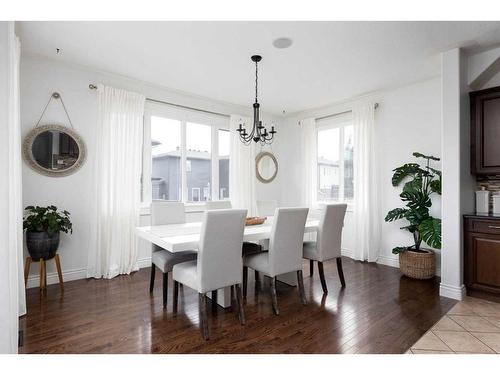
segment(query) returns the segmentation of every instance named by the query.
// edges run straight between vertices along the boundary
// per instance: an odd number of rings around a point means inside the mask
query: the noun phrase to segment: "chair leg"
[[[297,272],[297,276],[298,286],[300,298],[302,304],[305,305],[307,304],[307,299],[306,301],[304,286],[303,279],[302,270],[298,270]]]
[[[179,282],[178,282],[174,280],[174,288],[173,305],[173,311],[176,312],[177,312],[178,304],[178,296],[179,286]]]
[[[260,276],[259,271],[255,270],[254,270],[255,286],[257,287],[260,283]]]
[[[327,286],[324,274],[323,263],[318,261],[318,267],[320,278],[321,283],[323,291],[323,293],[327,294],[328,293]]]
[[[167,308],[168,287],[168,272],[164,272],[166,273],[163,273],[163,308]]]
[[[235,289],[236,287],[236,295],[238,307],[238,314],[239,320],[241,325],[245,325],[245,317],[243,304],[243,300],[241,288],[240,284],[236,284]]]
[[[338,272],[342,287],[345,287],[346,285],[343,270],[342,265],[342,261],[341,257],[337,257],[339,258],[336,258]]]
[[[248,273],[248,267],[244,266],[243,269],[243,296],[245,299],[247,295],[247,291]]]
[[[155,274],[155,266],[153,263],[151,266],[150,287],[149,288],[150,293],[152,293],[154,288]]]
[[[274,310],[275,315],[279,315],[279,311],[278,306],[276,288],[276,277],[272,277],[271,279],[271,283],[270,290],[272,300],[273,312]]]
[[[200,328],[202,335],[205,340],[209,340],[209,335],[207,317],[206,297],[205,293],[199,293],[199,314]]]
[[[26,288],[27,284],[30,268],[32,261],[32,259],[29,255],[26,259],[25,264],[24,276],[25,280],[25,286]]]
[[[215,312],[217,311],[217,294],[218,296],[217,290],[215,290],[211,292],[211,300],[212,311]]]
[[[310,260],[310,277],[313,277],[314,271],[314,261],[312,260]]]
[[[57,269],[59,282],[61,291],[64,292],[64,284],[62,271],[59,254],[56,254],[54,258],[55,259],[56,267]]]

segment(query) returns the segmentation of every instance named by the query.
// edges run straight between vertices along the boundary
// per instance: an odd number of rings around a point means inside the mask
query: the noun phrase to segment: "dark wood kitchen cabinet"
[[[471,147],[471,170],[473,174],[480,175],[500,175],[500,86],[470,93],[471,137],[470,135]]]
[[[497,300],[500,298],[500,217],[491,215],[464,215],[464,277],[467,290],[467,294],[479,296],[490,296]]]

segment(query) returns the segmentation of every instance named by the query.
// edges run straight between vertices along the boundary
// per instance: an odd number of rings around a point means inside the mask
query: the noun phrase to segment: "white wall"
[[[17,353],[19,304],[25,289],[20,284],[20,261],[17,247],[20,231],[19,200],[20,195],[18,190],[20,182],[15,174],[16,160],[19,161],[20,151],[12,140],[19,138],[19,123],[14,120],[18,115],[17,102],[17,86],[13,84],[17,79],[17,69],[15,65],[15,42],[14,21],[0,22],[0,239],[0,353]],[[25,308],[21,305],[21,310]]]
[[[463,214],[474,212],[474,191],[476,187],[475,177],[470,173],[470,114],[469,91],[470,71],[475,72],[474,77],[483,77],[472,82],[476,89],[484,89],[500,85],[500,77],[498,61],[498,49],[484,51],[477,55],[469,56],[458,48],[442,53],[442,137],[443,165],[442,240],[443,244],[440,295],[456,299],[462,299],[465,295],[463,268]],[[489,76],[496,71],[487,82],[483,82],[484,76]]]
[[[381,208],[380,219],[382,223],[381,247],[379,262],[398,267],[398,258],[391,253],[392,248],[399,245],[410,244],[412,240],[408,232],[400,230],[401,222],[387,223],[383,222],[386,212],[402,205],[399,198],[400,188],[393,188],[391,184],[392,169],[413,160],[412,152],[416,151],[441,157],[441,133],[440,129],[441,117],[441,89],[439,77],[426,81],[370,95],[371,99],[380,104],[376,111],[377,143],[380,173],[380,196]],[[286,156],[281,162],[281,187],[282,203],[289,205],[300,205],[300,189],[303,171],[300,170],[300,136],[298,124],[299,119],[318,117],[341,112],[351,108],[351,103],[349,101],[328,107],[295,114],[285,121],[281,142],[281,154]],[[351,252],[354,237],[356,233],[353,223],[352,212],[347,212],[343,236],[343,253],[347,255]],[[440,198],[436,196],[431,213],[440,218]]]
[[[88,160],[79,171],[71,176],[58,178],[45,177],[33,171],[24,163],[23,168],[23,205],[44,205],[53,204],[70,212],[75,229],[71,236],[62,234],[60,253],[65,280],[73,280],[85,277],[90,237],[90,232],[93,219],[90,212],[93,177],[94,151],[97,117],[97,93],[87,87],[91,83],[102,83],[142,93],[151,98],[221,113],[232,114],[250,115],[251,106],[245,107],[214,101],[204,98],[189,95],[124,77],[91,70],[87,68],[69,65],[48,59],[23,55],[21,67],[21,120],[23,136],[34,127],[52,92],[56,91],[61,94],[75,128],[87,144]],[[280,185],[279,178],[267,185],[258,183],[257,194],[259,199],[273,199],[280,200]],[[53,101],[47,110],[42,123],[60,123],[67,124],[67,120],[59,103]],[[142,242],[139,257],[141,267],[150,264],[149,259],[150,246]],[[39,264],[33,264],[28,283],[30,287],[38,285]],[[54,265],[49,261],[48,270],[48,283],[58,282]],[[271,148],[279,156],[280,143],[276,141]],[[149,218],[143,215],[140,222],[147,226]],[[264,115],[264,119],[275,120],[278,119]],[[277,128],[280,135],[280,125],[278,121]]]
[[[443,247],[442,256],[442,276],[440,288],[440,295],[460,300],[464,297],[465,293],[463,282],[463,248],[462,215],[473,208],[473,197],[472,193],[474,185],[473,179],[470,174],[469,149],[470,151],[469,136],[470,131],[468,113],[469,104],[466,85],[467,75],[466,59],[459,48],[442,53],[442,133],[443,169],[442,236]]]
[[[484,89],[500,86],[500,71],[499,71],[486,83],[479,89]]]
[[[390,209],[403,206],[399,196],[402,187],[394,188],[391,183],[392,169],[405,163],[415,161],[411,153],[417,151],[428,155],[441,156],[441,134],[440,130],[441,110],[441,87],[439,78],[388,91],[379,99],[380,105],[376,112],[377,140],[377,146],[380,168],[381,213],[383,217]],[[397,257],[393,255],[391,251],[394,247],[412,243],[411,235],[406,231],[400,230],[402,221],[398,221],[390,223],[383,222],[381,239],[380,262],[398,266]],[[441,218],[441,198],[435,194],[431,214]],[[440,169],[440,163],[436,166]]]

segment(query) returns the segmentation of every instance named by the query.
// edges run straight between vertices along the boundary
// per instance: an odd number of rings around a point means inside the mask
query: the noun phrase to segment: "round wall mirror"
[[[272,182],[275,178],[278,172],[278,164],[277,160],[273,154],[269,152],[262,152],[257,155],[256,160],[256,175],[258,180],[263,183],[268,183]]]
[[[75,172],[81,167],[85,160],[86,156],[86,150],[85,145],[77,133],[73,129],[58,125],[46,125],[36,127],[28,133],[23,142],[23,155],[25,160],[30,167],[37,172],[47,176],[60,177],[69,175]]]

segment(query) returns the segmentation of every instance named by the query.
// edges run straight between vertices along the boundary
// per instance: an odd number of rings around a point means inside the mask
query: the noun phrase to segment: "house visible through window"
[[[186,122],[186,158],[191,168],[186,170],[187,174],[187,188],[188,194],[187,201],[192,202],[197,202],[201,200],[206,201],[211,200],[211,185],[212,181],[211,170],[211,151],[212,147],[211,136],[211,126],[208,125]],[[204,193],[200,196],[200,191]]]
[[[151,179],[152,199],[160,199],[176,201],[181,200],[181,122],[179,121],[156,116],[151,116],[151,144],[152,164]]]
[[[163,105],[148,103],[145,113],[144,148],[142,200],[147,203],[155,199],[189,202],[229,199],[229,121],[226,117],[173,108]]]
[[[219,129],[218,132],[218,148],[219,170],[219,194],[218,199],[220,200],[229,199],[229,162],[230,140],[230,134],[228,130],[223,130]]]
[[[336,201],[340,202],[353,200],[354,194],[353,151],[354,153],[353,138],[353,126],[349,116],[333,116],[317,122],[317,197],[317,201],[321,202]]]

